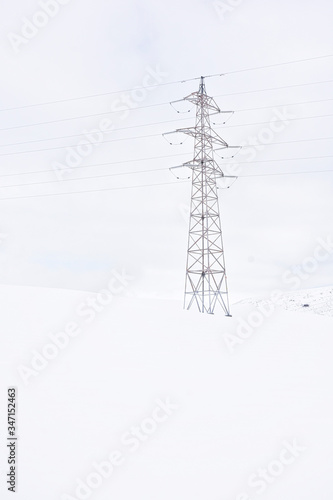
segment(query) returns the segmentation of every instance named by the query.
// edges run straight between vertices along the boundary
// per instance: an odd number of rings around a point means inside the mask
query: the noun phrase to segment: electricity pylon
[[[195,304],[201,313],[213,314],[217,303],[221,306],[227,316],[230,316],[227,281],[220,218],[217,188],[217,178],[224,177],[224,173],[214,158],[214,149],[222,150],[230,146],[217,134],[211,129],[210,115],[222,112],[212,97],[207,96],[204,77],[201,77],[199,90],[183,98],[196,106],[196,122],[195,127],[185,128],[176,130],[194,138],[194,156],[193,160],[175,168],[187,167],[192,170],[192,186],[190,216],[185,287],[184,308],[189,309]]]

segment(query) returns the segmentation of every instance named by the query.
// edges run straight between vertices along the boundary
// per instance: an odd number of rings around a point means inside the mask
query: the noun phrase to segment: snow
[[[333,317],[333,287],[319,287],[321,288],[308,289],[284,293],[279,299],[275,301],[275,304],[287,310],[294,311],[302,311],[306,314],[313,313],[326,316]],[[258,306],[261,304],[273,304],[272,300],[263,299],[259,300],[251,299],[245,299],[241,302],[245,304],[248,303]]]
[[[333,491],[330,470],[333,442],[332,427],[332,321],[330,307],[332,288],[300,291],[283,296],[280,306],[231,353],[226,346],[225,333],[236,334],[241,317],[245,321],[260,304],[242,301],[232,305],[233,317],[202,315],[194,311],[183,311],[181,301],[131,298],[119,295],[89,323],[77,314],[77,307],[91,295],[81,291],[25,287],[0,286],[0,296],[3,307],[1,365],[3,408],[8,385],[18,386],[18,483],[17,500],[48,500],[75,497],[77,477],[84,481],[95,470],[92,463],[105,461],[112,452],[119,451],[124,461],[87,497],[98,500],[143,498],[147,500],[244,500],[262,498],[272,500],[314,500],[331,500]],[[41,352],[50,339],[50,334],[62,331],[75,321],[81,331],[42,369],[25,384],[18,371],[20,365],[30,366],[33,350]],[[169,399],[177,407],[134,451],[122,442],[122,436],[151,416],[159,403]],[[249,477],[278,459],[285,448],[294,442],[302,449],[291,463],[285,466],[260,495],[255,487],[247,485]],[[7,471],[5,442],[3,438],[1,450],[2,478]],[[3,433],[6,429],[5,412],[1,412],[1,426]],[[12,498],[12,493],[6,491],[1,498]],[[311,305],[306,311],[302,306],[303,302]]]

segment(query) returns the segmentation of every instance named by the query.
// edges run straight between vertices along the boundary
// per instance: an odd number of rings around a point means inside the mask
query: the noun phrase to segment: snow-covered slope
[[[2,308],[1,392],[3,409],[7,385],[18,385],[18,485],[17,500],[46,500],[76,498],[131,500],[135,498],[149,500],[254,500],[258,498],[273,500],[331,500],[333,491],[331,472],[333,440],[332,375],[333,322],[331,317],[278,309],[269,317],[231,353],[226,347],[225,334],[236,335],[240,320],[248,317],[254,309],[250,303],[233,305],[233,317],[200,315],[194,311],[184,312],[180,302],[116,297],[88,323],[87,294],[73,291],[10,287],[0,287]],[[116,450],[119,461],[108,479],[97,473],[102,462],[107,462]],[[2,489],[1,498],[13,498],[5,489],[4,474],[7,470],[5,438],[1,450]],[[6,428],[5,413],[2,411],[0,424],[4,435]],[[267,480],[259,477],[261,468],[267,469]],[[24,372],[23,367],[31,369],[37,373]],[[41,359],[43,351],[50,359]],[[306,297],[299,296],[300,304]],[[132,437],[139,431],[141,437]]]
[[[310,313],[333,317],[333,287],[320,287],[322,288],[307,289],[284,293],[281,297],[274,301],[276,305],[280,306],[287,310],[296,311],[302,311],[307,314]],[[259,306],[261,304],[273,304],[272,300],[262,299],[264,300],[246,299],[242,301],[243,305],[247,303]]]

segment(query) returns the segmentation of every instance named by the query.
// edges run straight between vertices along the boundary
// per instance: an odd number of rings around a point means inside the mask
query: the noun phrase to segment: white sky
[[[318,56],[332,53],[332,4],[329,0],[309,1],[276,1],[244,0],[221,19],[209,0],[154,2],[119,2],[71,0],[16,54],[7,38],[10,31],[19,34],[25,17],[31,19],[40,8],[38,1],[19,0],[2,5],[0,109],[101,93],[141,86],[149,68],[159,67],[167,76],[165,82]],[[183,290],[188,224],[183,214],[189,202],[190,184],[178,184],[138,189],[1,201],[0,232],[7,236],[0,248],[0,278],[2,283],[93,290],[102,289],[113,267],[125,268],[136,277],[138,293],[162,296],[175,293],[180,297]],[[239,179],[230,190],[220,191],[222,220],[229,286],[232,293],[266,291],[281,284],[281,274],[312,255],[318,239],[332,235],[332,173]],[[191,140],[180,146],[169,146],[161,136],[156,137],[102,144],[81,165],[127,160],[189,152],[188,156],[96,167],[89,169],[76,169],[69,182],[0,189],[0,198],[175,181],[169,171],[79,181],[82,176],[169,167],[191,159]],[[215,98],[224,110],[273,106],[267,109],[235,113],[224,129],[217,130],[230,145],[250,142],[267,125],[235,126],[243,124],[269,121],[282,104],[332,99],[331,83]],[[207,80],[207,92],[214,95],[332,80],[332,59],[327,58],[274,68],[239,73]],[[0,112],[0,129],[108,111],[119,94],[50,105]],[[116,113],[109,116],[118,128],[171,120],[176,122],[126,130],[105,136],[105,140],[161,133],[193,123],[193,115],[177,115],[169,105],[135,111],[124,121]],[[97,116],[32,127],[0,131],[0,145],[77,134],[96,128],[103,117]],[[1,173],[50,170],[54,161],[64,161],[65,148],[27,154],[5,155],[1,158]],[[331,140],[268,146],[257,154],[256,160],[332,155]],[[332,117],[293,121],[273,138],[273,142],[293,141],[329,137]],[[244,165],[239,175],[326,169],[332,168],[332,158],[314,160],[288,161]],[[155,88],[139,106],[178,100],[198,88],[198,81]],[[287,107],[295,118],[332,113],[332,101]],[[79,138],[73,138],[2,148],[0,153],[76,145]],[[333,264],[330,258],[307,281],[305,286],[332,285]],[[53,172],[0,178],[1,185],[57,180]],[[237,157],[241,162],[249,158],[244,154]]]

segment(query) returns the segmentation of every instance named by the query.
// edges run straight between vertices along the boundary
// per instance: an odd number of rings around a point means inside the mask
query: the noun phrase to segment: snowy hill
[[[305,313],[313,313],[321,315],[333,317],[333,287],[320,287],[322,288],[309,289],[296,291],[285,293],[278,299],[274,302],[279,306],[287,310],[294,311],[302,311]],[[261,304],[272,304],[272,300],[264,300],[246,299],[241,302],[244,304],[252,304],[258,306]]]
[[[83,498],[129,500],[135,498],[149,500],[253,500],[257,499],[282,500],[331,500],[333,489],[329,471],[333,444],[332,429],[332,317],[305,313],[301,305],[306,299],[312,308],[324,296],[308,292],[297,294],[297,311],[278,309],[231,354],[225,345],[224,335],[236,333],[240,318],[246,318],[254,309],[250,302],[233,305],[233,317],[200,315],[194,311],[186,312],[179,301],[126,298],[119,294],[109,304],[101,306],[101,296],[74,291],[1,286],[0,297],[3,304],[1,374],[3,401],[8,385],[18,385],[18,500],[43,500]],[[2,478],[7,471],[4,438],[1,452]],[[13,498],[2,483],[2,498]],[[2,411],[1,428],[6,429],[5,415]]]

